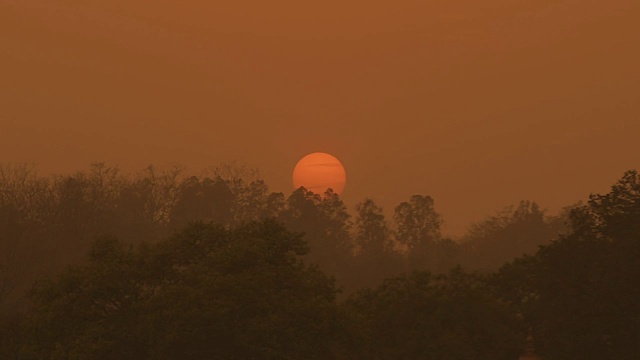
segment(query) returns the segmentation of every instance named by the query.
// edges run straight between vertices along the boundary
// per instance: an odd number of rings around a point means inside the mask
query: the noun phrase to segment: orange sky
[[[97,160],[119,165],[130,172],[151,164],[181,163],[194,170],[234,159],[257,167],[275,191],[290,191],[292,168],[303,155],[317,150],[334,154],[344,163],[348,177],[344,198],[350,205],[370,195],[388,209],[415,194],[430,194],[445,217],[448,233],[460,233],[468,223],[524,198],[534,200],[552,211],[607,188],[628,169],[640,168],[640,2],[636,0],[536,0],[473,0],[327,1],[321,2],[281,1],[219,1],[84,0],[0,0],[0,162],[34,161],[44,173],[78,170]]]

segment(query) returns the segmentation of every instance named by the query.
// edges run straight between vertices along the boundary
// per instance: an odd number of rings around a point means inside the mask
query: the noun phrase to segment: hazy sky
[[[291,173],[298,159],[314,150],[331,153],[343,161],[348,177],[344,198],[351,205],[369,195],[388,209],[415,194],[430,194],[445,217],[448,233],[459,233],[469,223],[525,198],[536,201],[553,212],[594,192],[603,192],[627,170],[640,167],[640,0],[496,0],[296,1],[0,0],[0,162],[31,161],[44,173],[83,169],[96,160],[118,165],[128,173],[152,164],[181,163],[194,170],[234,159],[260,169],[274,191],[291,191]]]

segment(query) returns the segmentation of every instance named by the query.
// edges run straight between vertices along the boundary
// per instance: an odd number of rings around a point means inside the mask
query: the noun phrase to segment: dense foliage
[[[534,202],[522,202],[472,226],[459,242],[441,236],[441,219],[430,196],[416,195],[396,207],[388,221],[382,208],[369,198],[356,205],[353,216],[335,192],[318,195],[301,188],[288,195],[272,192],[253,172],[237,167],[220,167],[201,177],[183,176],[178,169],[160,170],[149,168],[137,177],[121,176],[116,169],[98,163],[88,172],[47,178],[36,175],[31,168],[0,166],[0,358],[41,359],[315,359],[517,359],[528,328],[533,329],[537,350],[545,359],[594,358],[635,360],[640,334],[640,175],[629,170],[607,194],[591,196],[587,203],[569,207],[559,218],[548,217]]]
[[[590,358],[599,359],[638,359],[637,346],[640,340],[640,177],[636,171],[629,171],[606,195],[592,195],[587,204],[574,208],[570,214],[571,232],[549,245],[542,247],[536,255],[519,259],[501,269],[494,278],[505,299],[519,307],[526,321],[537,329],[540,351],[552,359]]]
[[[467,274],[456,268],[448,275],[434,276],[428,272],[416,272],[412,274],[386,280],[380,287],[361,291],[346,302],[356,339],[350,350],[356,359],[432,359],[436,360],[455,359],[516,359],[522,348],[521,338],[522,326],[514,311],[505,304],[491,291],[483,277],[473,274]]]
[[[134,251],[119,241],[107,238],[98,240],[91,248],[89,262],[85,265],[69,269],[56,280],[38,283],[32,292],[33,309],[24,326],[25,334],[22,344],[13,349],[23,359],[286,359],[290,358],[325,359],[330,357],[338,327],[334,282],[318,270],[304,265],[299,257],[308,250],[300,236],[288,232],[271,220],[260,223],[253,223],[230,230],[214,225],[194,224],[167,240],[154,245],[145,245]]]

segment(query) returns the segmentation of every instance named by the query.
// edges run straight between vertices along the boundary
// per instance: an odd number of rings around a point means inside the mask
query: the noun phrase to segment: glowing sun
[[[293,184],[296,189],[302,186],[316,194],[322,195],[327,189],[331,189],[338,194],[342,194],[346,183],[346,175],[344,167],[337,158],[329,154],[320,152],[316,152],[305,156],[298,162],[293,171]]]

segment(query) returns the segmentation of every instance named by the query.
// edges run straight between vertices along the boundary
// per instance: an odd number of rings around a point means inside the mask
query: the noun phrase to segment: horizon
[[[525,199],[535,200],[553,212],[594,192],[602,192],[626,170],[638,167],[640,159],[633,150],[640,124],[637,40],[640,29],[635,3],[630,0],[575,4],[517,3],[494,0],[480,4],[465,0],[442,3],[403,0],[391,6],[382,1],[340,3],[311,7],[289,2],[212,5],[202,1],[156,4],[148,1],[63,3],[29,0],[16,2],[0,1],[0,79],[0,162],[36,162],[43,173],[75,171],[97,160],[119,165],[124,171],[135,171],[149,164],[178,163],[197,169],[233,160],[260,168],[273,190],[288,191],[292,168],[303,155],[317,151],[332,153],[344,163],[349,181],[343,197],[351,203],[372,195],[386,209],[414,194],[430,194],[448,221],[447,226],[454,233],[498,209]]]
[[[563,209],[588,201],[590,195],[606,193],[616,181],[611,181],[603,191],[592,191],[588,194],[569,203],[562,205],[556,209],[552,209],[535,199],[528,199],[524,198],[491,210],[484,214],[479,214],[477,220],[463,224],[455,218],[454,223],[459,224],[459,228],[452,230],[449,217],[440,210],[439,205],[444,199],[439,199],[428,193],[417,193],[408,195],[405,199],[399,199],[396,203],[386,206],[383,197],[374,195],[365,196],[359,199],[347,195],[339,194],[340,199],[344,202],[350,215],[355,218],[355,206],[367,199],[370,199],[383,208],[386,219],[392,221],[395,208],[401,203],[408,201],[411,196],[416,195],[431,196],[435,204],[435,209],[442,217],[443,222],[441,227],[443,238],[449,238],[457,242],[461,241],[473,225],[477,225],[490,218],[499,214],[504,210],[515,208],[522,202],[531,202],[537,204],[547,217],[558,217]],[[277,189],[273,187],[260,169],[235,161],[230,161],[199,168],[189,168],[178,163],[166,164],[150,164],[133,171],[124,169],[117,165],[104,162],[93,162],[84,168],[77,169],[72,171],[43,173],[39,171],[39,166],[34,163],[0,163],[0,166],[25,166],[31,168],[35,175],[47,177],[66,176],[71,176],[75,173],[88,171],[94,163],[117,169],[119,175],[129,179],[144,174],[144,171],[150,167],[160,170],[180,169],[179,181],[191,176],[203,178],[213,175],[216,170],[225,171],[237,171],[244,180],[263,180],[268,187],[270,192],[281,193],[287,198],[297,189],[291,183],[288,189]]]

